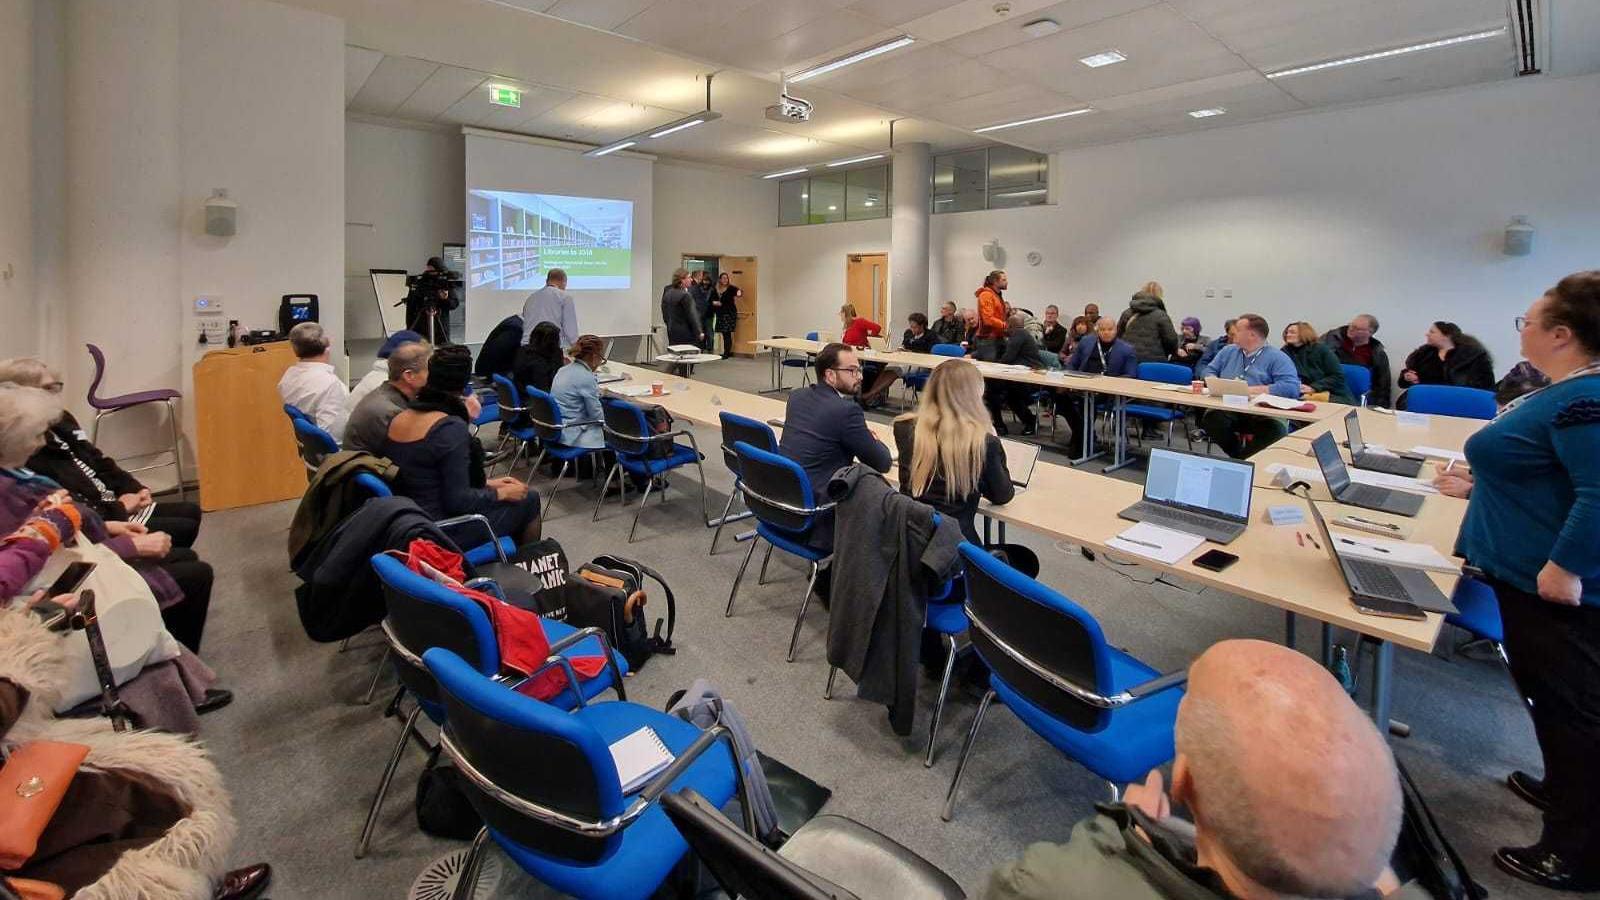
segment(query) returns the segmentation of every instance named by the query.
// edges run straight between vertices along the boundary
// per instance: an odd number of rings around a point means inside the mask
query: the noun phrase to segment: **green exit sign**
[[[521,104],[522,92],[514,88],[504,87],[492,87],[491,92],[491,103],[498,105],[515,108],[520,108]]]

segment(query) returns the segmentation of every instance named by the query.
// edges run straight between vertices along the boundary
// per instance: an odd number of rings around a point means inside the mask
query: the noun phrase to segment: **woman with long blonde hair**
[[[1005,450],[993,431],[990,415],[983,401],[985,381],[975,364],[963,359],[953,359],[934,368],[915,411],[897,418],[892,426],[899,453],[899,482],[901,491],[956,518],[968,541],[980,543],[974,523],[980,496],[994,504],[1008,503],[1014,495],[1014,485],[1006,465]]]

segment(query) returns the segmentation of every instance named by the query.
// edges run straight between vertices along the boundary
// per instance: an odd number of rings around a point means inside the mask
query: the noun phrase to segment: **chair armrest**
[[[550,653],[555,654],[589,637],[594,637],[600,642],[602,653],[607,665],[612,671],[613,685],[619,700],[626,700],[626,694],[621,673],[615,658],[616,654],[606,632],[602,629],[590,626],[576,631],[550,645]]]
[[[481,514],[470,514],[437,520],[434,524],[440,528],[447,529],[460,525],[474,523],[480,525],[488,534],[490,543],[494,546],[500,562],[505,563],[509,562],[503,549],[499,546],[498,538],[487,518]]]
[[[508,602],[505,593],[499,584],[487,575],[470,579],[463,585],[467,588],[490,593],[503,602]]]
[[[568,659],[558,654],[553,654],[546,659],[544,663],[528,675],[526,680],[531,680],[544,672],[553,665],[560,666],[566,674],[568,681],[568,686],[572,691],[580,709],[586,707],[586,702],[583,696],[580,682]]]
[[[516,691],[532,677],[514,671],[507,671],[498,674],[490,680]]]
[[[730,730],[725,726],[719,723],[701,734],[690,747],[676,757],[674,762],[649,782],[636,798],[635,805],[649,806],[701,756],[719,741],[726,740],[734,757],[734,766],[738,767],[737,751],[732,742]]]
[[[1113,706],[1120,706],[1129,704],[1186,683],[1187,679],[1187,669],[1182,669],[1154,678],[1107,698]]]

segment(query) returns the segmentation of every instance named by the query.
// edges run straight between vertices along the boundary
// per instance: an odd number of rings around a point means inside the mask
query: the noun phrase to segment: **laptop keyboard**
[[[1409,600],[1409,596],[1401,581],[1389,567],[1362,560],[1344,558],[1343,561],[1347,566],[1357,589],[1362,593],[1388,599]]]
[[[1141,515],[1147,520],[1161,520],[1186,524],[1192,526],[1212,530],[1231,531],[1235,524],[1186,511],[1144,502],[1140,506]]]
[[[1409,477],[1415,476],[1420,470],[1420,464],[1410,460],[1370,454],[1363,454],[1360,458],[1360,467],[1368,470]]]
[[[1346,502],[1380,505],[1386,501],[1389,495],[1388,489],[1362,484],[1351,483],[1347,488],[1340,500]]]

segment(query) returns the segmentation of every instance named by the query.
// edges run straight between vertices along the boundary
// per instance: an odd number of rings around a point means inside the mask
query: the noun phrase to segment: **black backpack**
[[[1472,879],[1458,853],[1445,837],[1418,787],[1403,764],[1396,759],[1404,803],[1402,824],[1392,859],[1392,865],[1401,882],[1415,881],[1437,900],[1483,900],[1489,892]]]
[[[605,630],[617,651],[627,659],[631,671],[637,671],[655,654],[676,654],[671,639],[675,626],[675,599],[670,587],[655,570],[635,560],[602,554],[577,570],[581,581],[591,589],[579,602],[579,609],[569,603],[567,623],[580,627],[599,627]],[[645,607],[629,621],[626,614],[626,599],[634,593],[644,589],[646,578],[654,579],[661,587],[666,606],[666,619],[656,618],[652,634],[645,614],[650,607]]]

